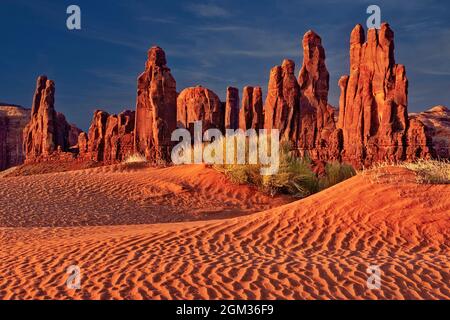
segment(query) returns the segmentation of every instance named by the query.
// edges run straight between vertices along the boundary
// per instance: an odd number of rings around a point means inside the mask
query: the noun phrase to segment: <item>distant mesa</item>
[[[210,89],[200,86],[187,88],[178,93],[176,89],[176,82],[167,64],[166,55],[162,48],[155,46],[149,50],[143,73],[137,78],[137,92],[136,111],[127,110],[115,116],[100,110],[95,111],[88,134],[67,122],[64,115],[55,111],[55,83],[41,75],[37,80],[31,111],[13,106],[0,106],[0,170],[25,162],[58,161],[92,161],[104,163],[116,163],[135,153],[143,154],[150,162],[170,162],[170,152],[175,143],[171,141],[171,134],[177,127],[191,129],[195,121],[202,121],[204,131],[209,128],[228,129],[279,129],[281,139],[290,143],[293,151],[300,155],[307,155],[315,162],[322,163],[336,160],[350,163],[357,168],[366,167],[381,161],[401,161],[435,157],[450,158],[450,112],[445,106],[437,106],[427,111],[408,115],[408,83],[405,66],[396,63],[394,53],[394,33],[388,24],[384,23],[379,30],[371,29],[366,33],[359,23],[351,32],[349,44],[350,67],[349,74],[341,77],[338,84],[341,90],[338,110],[328,103],[329,75],[326,65],[326,55],[320,36],[310,29],[302,39],[303,59],[298,77],[294,76],[295,62],[287,59],[270,71],[267,95],[264,102],[262,88],[255,86],[244,86],[240,100],[239,88],[227,87],[226,102],[221,102],[218,96]],[[23,127],[23,153],[21,148],[22,140],[19,133]]]
[[[16,105],[4,103],[0,103],[0,171],[22,164],[24,162],[25,156],[22,146],[23,142],[23,130],[30,120],[31,110]]]
[[[423,130],[427,131],[427,136],[431,137],[432,148],[436,157],[450,159],[450,111],[446,106],[439,105],[429,109],[429,110],[419,113],[410,114],[410,120],[421,124],[424,128]]]

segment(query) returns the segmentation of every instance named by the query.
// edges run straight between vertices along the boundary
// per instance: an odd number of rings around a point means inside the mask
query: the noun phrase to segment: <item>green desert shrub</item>
[[[289,142],[280,144],[280,159],[279,170],[277,174],[264,176],[260,174],[261,165],[242,164],[224,165],[219,165],[213,166],[218,170],[226,175],[232,182],[242,184],[251,184],[272,195],[279,194],[289,194],[301,198],[311,195],[349,178],[356,174],[355,170],[351,166],[335,162],[326,165],[324,176],[318,177],[312,169],[313,165],[312,161],[307,157],[299,157],[295,155]]]
[[[304,158],[296,157],[291,151],[291,145],[287,143],[283,143],[280,148],[280,161],[279,170],[277,174],[262,177],[262,182],[261,189],[272,194],[282,193],[289,194],[299,197],[305,197],[319,191],[319,180],[315,173],[311,170],[311,160],[305,156]]]
[[[334,162],[326,164],[325,170],[325,174],[320,180],[320,189],[323,190],[350,178],[357,174],[356,173],[355,169],[350,165],[344,163]]]

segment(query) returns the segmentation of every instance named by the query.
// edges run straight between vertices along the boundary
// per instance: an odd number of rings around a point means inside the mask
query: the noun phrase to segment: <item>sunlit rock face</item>
[[[152,47],[148,53],[148,58],[146,63],[145,70],[138,78],[138,86],[136,112],[136,119],[134,143],[135,151],[145,155],[149,161],[170,160],[170,153],[172,144],[171,139],[172,132],[176,129],[177,102],[176,82],[166,64],[166,57],[164,51],[159,47]]]

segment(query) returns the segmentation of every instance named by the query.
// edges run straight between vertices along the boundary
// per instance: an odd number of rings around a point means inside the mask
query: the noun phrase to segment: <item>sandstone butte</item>
[[[342,154],[343,160],[358,165],[369,165],[375,162],[386,160],[393,161],[412,160],[418,157],[429,157],[433,155],[432,147],[424,125],[417,119],[409,120],[407,110],[407,98],[408,82],[404,66],[395,63],[394,52],[394,34],[389,25],[384,22],[380,30],[370,29],[367,34],[367,41],[361,25],[357,25],[350,34],[350,75],[342,77],[339,81],[341,92],[339,110],[339,122],[338,127],[342,129],[344,146]]]
[[[438,106],[426,112],[408,115],[407,104],[408,82],[404,65],[395,64],[394,49],[394,34],[389,25],[385,22],[379,30],[369,29],[366,36],[361,25],[357,24],[350,34],[350,74],[341,77],[338,83],[341,91],[338,111],[328,103],[329,75],[325,61],[326,57],[321,38],[313,31],[307,31],[302,40],[303,60],[298,77],[294,76],[295,62],[286,58],[280,66],[273,67],[270,72],[267,93],[264,103],[261,87],[244,86],[240,104],[238,88],[227,87],[226,102],[221,102],[217,94],[202,86],[187,88],[177,93],[175,80],[168,67],[164,51],[159,47],[153,47],[149,50],[144,72],[138,77],[136,111],[125,111],[117,115],[111,115],[104,111],[95,111],[89,131],[85,133],[68,123],[63,115],[54,110],[54,82],[43,76],[38,78],[32,105],[30,120],[24,130],[23,143],[26,162],[36,162],[55,159],[83,161],[87,160],[108,163],[120,162],[133,153],[140,153],[153,162],[170,161],[171,133],[177,127],[191,129],[195,121],[202,121],[204,131],[209,128],[228,129],[279,129],[281,140],[289,142],[293,150],[302,155],[306,154],[319,163],[335,160],[348,162],[359,168],[381,161],[399,161],[433,157],[449,158],[450,113],[446,107]],[[12,154],[4,150],[14,150],[6,119],[0,112],[0,163],[3,168],[20,163],[22,156],[18,150]],[[17,122],[15,131],[21,126]]]

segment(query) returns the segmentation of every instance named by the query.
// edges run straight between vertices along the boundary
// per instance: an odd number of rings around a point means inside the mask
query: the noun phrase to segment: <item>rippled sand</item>
[[[160,169],[147,168],[130,170],[116,166],[24,177],[0,178],[0,240],[0,299],[46,299],[50,298],[101,299],[390,299],[450,299],[450,185],[417,185],[413,175],[404,169],[393,169],[375,176],[360,175],[306,199],[290,203],[288,198],[271,198],[249,187],[233,185],[220,174],[203,166],[189,166]],[[67,267],[76,264],[82,269],[81,290],[66,288]],[[372,290],[367,287],[367,268],[371,265],[379,266],[381,273],[381,289]]]

